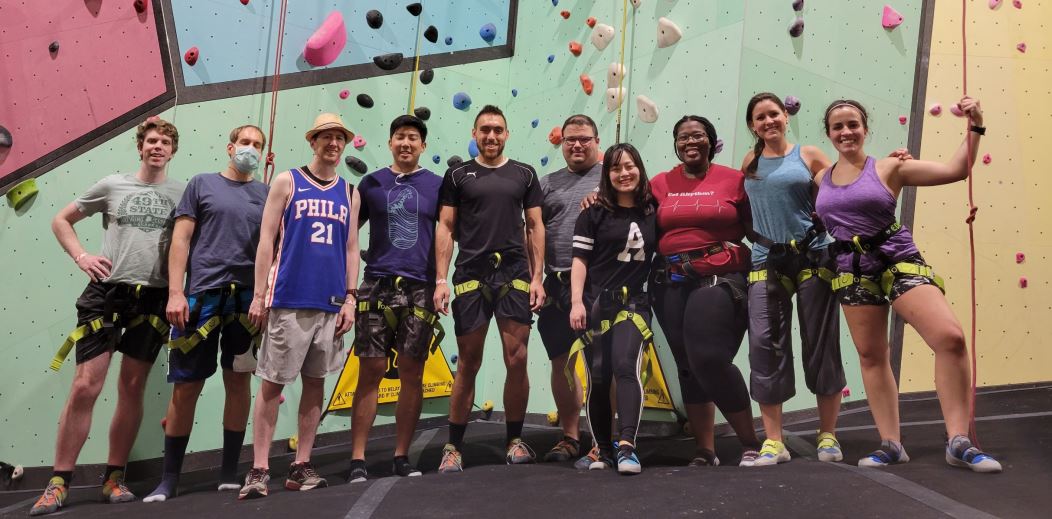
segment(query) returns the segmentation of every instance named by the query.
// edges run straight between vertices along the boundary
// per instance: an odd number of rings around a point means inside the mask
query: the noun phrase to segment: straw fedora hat
[[[310,141],[319,133],[326,130],[335,129],[344,132],[348,143],[354,138],[355,134],[346,127],[339,115],[331,113],[322,113],[316,117],[313,127],[305,134],[306,140]]]

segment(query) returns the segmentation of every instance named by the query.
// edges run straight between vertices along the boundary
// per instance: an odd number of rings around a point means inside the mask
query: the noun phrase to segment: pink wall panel
[[[147,2],[148,8],[145,14],[136,13],[131,0],[2,0],[0,4],[0,124],[12,133],[14,146],[5,157],[0,155],[0,184],[5,176],[110,122],[140,105],[166,92],[165,73],[152,2]],[[59,52],[51,54],[48,47],[54,40],[59,43]]]

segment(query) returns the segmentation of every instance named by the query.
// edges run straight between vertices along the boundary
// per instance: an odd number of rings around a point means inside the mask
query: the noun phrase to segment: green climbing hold
[[[28,179],[18,184],[9,191],[6,195],[10,206],[16,210],[20,209],[22,206],[38,193],[38,189],[36,184],[35,179]]]

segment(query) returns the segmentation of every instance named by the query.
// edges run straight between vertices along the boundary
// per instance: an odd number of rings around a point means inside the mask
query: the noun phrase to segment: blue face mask
[[[250,146],[236,148],[232,161],[236,169],[242,173],[246,173],[254,171],[258,168],[261,152]]]

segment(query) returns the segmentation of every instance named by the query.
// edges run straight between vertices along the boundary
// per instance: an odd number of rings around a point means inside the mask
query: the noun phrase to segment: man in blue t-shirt
[[[435,278],[434,237],[442,178],[419,165],[419,158],[426,148],[427,128],[423,121],[409,114],[395,118],[390,127],[389,147],[393,158],[392,165],[378,170],[363,178],[358,188],[361,199],[358,224],[370,223],[369,244],[363,280],[359,289],[354,348],[361,364],[353,401],[351,482],[365,481],[368,475],[364,458],[366,443],[377,411],[377,390],[389,367],[396,367],[400,385],[396,414],[396,442],[392,471],[399,476],[418,476],[422,473],[409,463],[408,450],[421,412],[423,367],[428,355],[437,322],[433,300]]]
[[[266,140],[261,128],[246,124],[231,131],[227,152],[230,159],[224,171],[197,175],[191,179],[175,212],[176,219],[168,262],[170,281],[166,315],[173,327],[168,355],[168,382],[175,384],[165,423],[164,468],[161,483],[143,502],[158,502],[175,497],[183,460],[193,425],[196,404],[206,381],[221,365],[226,396],[223,417],[223,451],[218,490],[240,490],[236,472],[250,409],[250,380],[255,369],[258,331],[247,319],[253,291],[255,255],[259,239],[260,223],[268,191],[267,185],[253,178]],[[185,291],[182,281],[186,274]]]

